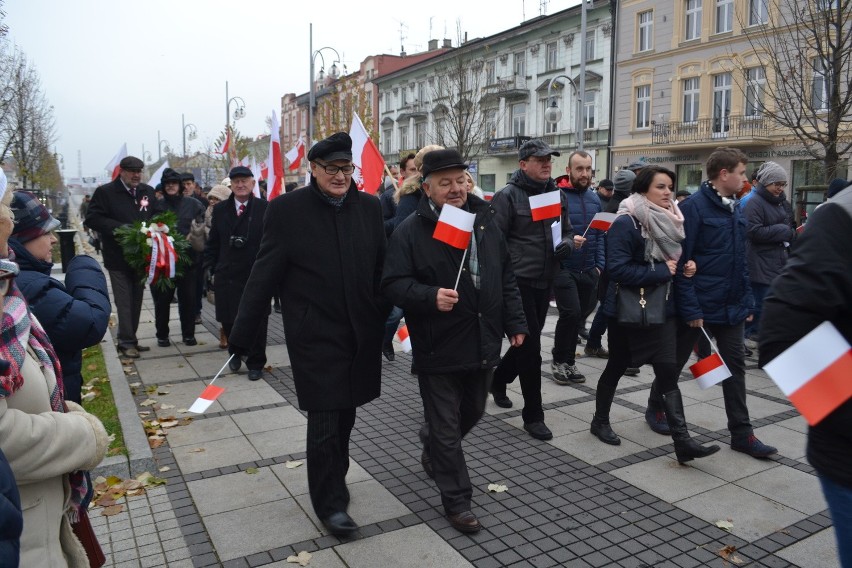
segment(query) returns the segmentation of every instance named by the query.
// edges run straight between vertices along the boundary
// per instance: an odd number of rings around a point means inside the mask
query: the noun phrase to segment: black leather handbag
[[[630,327],[650,327],[664,324],[666,319],[666,306],[670,291],[671,282],[654,286],[626,286],[619,283],[616,287],[616,310],[617,320],[620,325]]]

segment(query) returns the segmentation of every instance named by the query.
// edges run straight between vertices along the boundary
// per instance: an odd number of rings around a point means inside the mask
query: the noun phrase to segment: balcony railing
[[[526,77],[515,77],[497,79],[496,83],[484,86],[481,91],[483,97],[488,95],[502,97],[525,96],[529,94]]]
[[[766,139],[769,134],[769,127],[768,120],[763,117],[755,116],[729,115],[725,117],[700,119],[690,122],[658,121],[652,121],[652,144],[659,145],[712,142],[719,140],[745,140]]]

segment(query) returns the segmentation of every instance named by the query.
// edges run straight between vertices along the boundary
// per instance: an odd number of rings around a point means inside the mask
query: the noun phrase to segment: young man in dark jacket
[[[521,346],[527,331],[522,306],[505,241],[486,202],[467,193],[462,157],[456,150],[436,150],[425,155],[423,163],[423,195],[416,213],[399,225],[391,239],[382,279],[382,289],[391,301],[404,309],[414,352],[413,367],[418,376],[427,422],[419,435],[424,443],[422,462],[427,473],[434,478],[441,493],[443,506],[452,526],[462,532],[477,532],[481,525],[471,510],[472,488],[461,445],[462,440],[483,415],[493,369],[498,364],[503,335],[508,336],[513,347]],[[441,209],[449,205],[475,214],[474,232],[466,252],[433,238]],[[452,287],[461,268],[458,289]]]
[[[151,217],[155,200],[153,187],[140,183],[144,161],[128,155],[119,162],[120,171],[117,179],[96,189],[91,200],[86,217],[86,226],[99,233],[102,241],[104,265],[109,272],[114,302],[118,316],[118,328],[117,337],[119,350],[127,357],[138,359],[140,352],[150,350],[149,346],[139,346],[136,334],[138,328],[144,291],[144,284],[139,275],[125,260],[121,245],[115,239],[114,232],[117,228],[139,221],[147,221]]]
[[[765,302],[760,336],[759,363],[762,367],[825,321],[831,322],[848,342],[852,342],[852,246],[852,188],[842,191],[812,214],[806,229],[793,249],[786,267],[774,281]],[[848,399],[815,426],[807,428],[807,459],[817,472],[832,516],[841,566],[852,567],[852,399]]]

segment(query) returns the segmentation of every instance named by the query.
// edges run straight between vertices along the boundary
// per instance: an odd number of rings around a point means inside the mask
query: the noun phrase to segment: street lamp
[[[245,101],[239,96],[229,97],[228,87],[228,83],[226,80],[226,129],[225,136],[227,140],[230,127],[231,114],[230,109],[231,103],[236,104],[233,116],[234,121],[241,119],[245,116]]]
[[[195,125],[191,123],[186,125],[184,116],[182,113],[182,123],[183,145],[183,156],[185,160],[187,156],[186,147],[186,142],[188,138],[191,141],[197,137],[197,130]],[[187,135],[187,129],[189,129],[189,133]]]
[[[337,78],[338,72],[337,63],[342,63],[342,59],[337,51],[331,47],[322,47],[314,51],[312,45],[312,22],[309,26],[310,71],[309,111],[308,132],[307,148],[311,148],[313,141],[314,122],[313,118],[316,103],[315,96],[315,60],[318,55],[322,60],[322,66],[318,77],[321,82],[324,78],[324,72],[325,62],[321,52],[324,50],[330,50],[336,55],[337,59],[333,61],[329,72],[331,77]],[[346,66],[343,64],[343,70],[346,74]]]
[[[164,139],[161,139],[160,132],[158,129],[158,161],[162,160],[162,154],[164,151],[167,155],[170,151],[170,147],[168,141]],[[144,145],[143,147],[143,155],[144,153]]]

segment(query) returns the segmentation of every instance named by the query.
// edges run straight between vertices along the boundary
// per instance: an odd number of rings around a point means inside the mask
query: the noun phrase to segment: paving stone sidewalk
[[[554,433],[552,442],[534,441],[521,428],[519,384],[509,385],[514,409],[502,410],[489,401],[485,417],[464,442],[474,488],[474,510],[485,528],[477,535],[461,535],[443,518],[438,491],[420,467],[417,431],[423,414],[409,356],[398,351],[395,362],[384,364],[382,397],[360,409],[351,441],[350,514],[362,526],[356,537],[346,541],[326,534],[311,508],[306,479],[305,454],[305,415],[297,409],[280,315],[270,316],[269,367],[262,380],[250,383],[245,372],[224,374],[215,382],[227,389],[205,414],[168,431],[167,442],[152,453],[167,484],[126,500],[126,511],[108,518],[95,508],[90,513],[111,567],[289,566],[287,556],[310,551],[310,567],[548,567],[664,567],[725,566],[833,568],[838,566],[831,523],[816,476],[804,458],[806,423],[751,360],[748,373],[749,405],[757,436],[781,450],[771,460],[757,460],[730,450],[721,388],[701,390],[684,377],[681,383],[690,430],[702,442],[720,443],[721,452],[683,467],[675,462],[670,438],[652,433],[642,419],[651,374],[645,368],[639,376],[622,378],[610,418],[623,445],[605,446],[588,433],[597,379],[607,361],[583,356],[576,361],[588,380],[582,385],[558,386],[550,380],[549,356],[556,316],[549,316],[544,336],[543,393],[547,423]],[[218,347],[218,326],[206,301],[196,347],[182,345],[178,321],[172,321],[172,347],[156,347],[151,301],[147,294],[139,331],[140,343],[152,347],[133,365],[138,377],[110,376],[111,380],[157,385],[160,395],[136,389],[136,412],[151,410],[139,405],[149,397],[158,400],[157,416],[191,416],[184,412],[228,358]],[[504,493],[488,493],[491,482],[508,486]],[[730,532],[716,526],[716,521],[731,521]],[[736,558],[721,558],[726,546]]]

